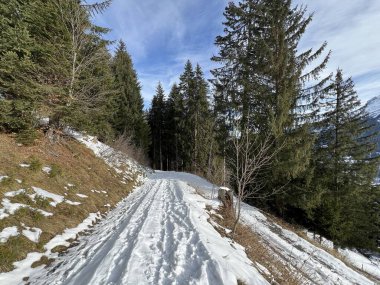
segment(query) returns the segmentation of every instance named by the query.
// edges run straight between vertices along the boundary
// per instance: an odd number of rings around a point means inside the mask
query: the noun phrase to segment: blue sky
[[[214,64],[210,59],[212,55],[217,53],[217,49],[214,45],[215,37],[223,32],[223,12],[228,0],[113,0],[112,6],[103,14],[96,16],[95,23],[113,29],[108,37],[113,40],[124,39],[131,55],[141,83],[145,105],[148,106],[154,94],[157,83],[161,81],[165,90],[169,91],[172,84],[177,81],[187,59],[202,66],[207,78],[211,77],[209,70],[213,68]],[[343,69],[345,75],[353,77],[360,97],[364,102],[374,96],[380,95],[380,0],[357,0],[353,1],[331,0],[295,0],[293,4],[307,4],[309,13],[314,12],[314,19],[301,42],[300,50],[312,47],[316,48],[324,41],[328,41],[328,48],[332,50],[333,54],[326,73],[332,72],[339,67]]]

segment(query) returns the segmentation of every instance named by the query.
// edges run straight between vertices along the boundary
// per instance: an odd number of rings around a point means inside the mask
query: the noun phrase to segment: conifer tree
[[[194,96],[193,100],[189,101],[189,109],[191,110],[189,120],[194,123],[189,125],[194,125],[193,136],[193,143],[194,147],[193,154],[193,159],[196,169],[200,173],[207,170],[210,153],[210,149],[213,145],[213,121],[211,109],[208,100],[208,85],[204,77],[201,67],[197,64],[194,74]]]
[[[360,103],[351,78],[344,80],[342,71],[338,70],[331,86],[331,90],[324,100],[324,113],[321,122],[317,147],[315,168],[316,172],[314,181],[315,189],[313,195],[321,195],[320,202],[313,211],[315,223],[321,232],[329,237],[337,244],[362,247],[376,247],[376,239],[379,234],[379,229],[376,225],[379,211],[375,209],[376,202],[380,197],[379,187],[372,185],[377,172],[378,164],[378,158],[371,158],[371,154],[375,148],[371,127],[368,123],[368,114],[365,109]]]
[[[36,110],[36,103],[38,96],[39,86],[36,77],[36,65],[32,59],[32,50],[35,43],[29,32],[29,26],[26,20],[29,10],[29,4],[18,1],[12,0],[0,3],[0,114],[0,129],[8,131],[23,131],[27,132],[34,127],[33,115]]]
[[[115,115],[113,125],[117,135],[122,135],[124,134],[132,137],[135,145],[147,150],[149,143],[149,128],[143,110],[143,100],[141,94],[141,89],[131,58],[126,49],[126,46],[124,42],[120,41],[116,51],[112,66],[117,92],[114,103],[114,111]]]
[[[110,69],[110,56],[107,48],[108,42],[101,37],[109,30],[92,24],[90,20],[92,15],[109,5],[110,1],[99,3],[95,5],[85,5],[80,1],[43,1],[39,0],[23,1],[13,0],[6,4],[0,4],[1,14],[0,24],[3,34],[0,55],[1,66],[0,79],[4,98],[0,103],[2,111],[1,124],[3,128],[14,131],[21,131],[27,128],[32,129],[37,126],[38,117],[50,117],[53,128],[60,128],[62,123],[88,130],[95,134],[103,132],[103,136],[111,136],[110,125],[105,115],[105,107],[113,90]]]
[[[282,149],[277,154],[268,172],[271,178],[266,190],[286,185],[290,186],[296,184],[289,181],[294,182],[302,177],[309,167],[314,138],[310,131],[309,123],[314,117],[318,108],[317,103],[324,90],[328,77],[321,79],[320,75],[327,63],[329,57],[329,53],[318,62],[314,62],[325,52],[326,42],[315,51],[310,49],[302,53],[298,53],[299,43],[313,16],[306,16],[306,9],[302,7],[292,8],[292,0],[245,0],[236,4],[231,2],[225,10],[225,35],[217,37],[216,43],[220,50],[218,55],[212,59],[221,64],[221,68],[216,68],[212,72],[215,77],[214,84],[216,88],[216,107],[220,117],[226,122],[232,123],[239,119],[241,129],[249,128],[253,132],[260,132],[264,139],[269,133],[272,137],[273,147]],[[295,192],[295,187],[286,187],[286,193],[291,196],[281,195],[277,196],[277,207],[283,210],[285,203],[299,194]],[[307,85],[310,79],[319,82],[311,86]]]
[[[184,150],[184,132],[185,128],[184,113],[184,104],[182,95],[179,88],[177,84],[174,84],[171,90],[167,101],[166,114],[167,137],[169,147],[168,150],[168,158],[170,162],[170,169],[173,169],[177,171],[181,170],[182,164],[182,158]]]
[[[165,129],[165,93],[160,82],[157,87],[156,92],[152,100],[151,108],[149,112],[149,123],[151,130],[152,141],[151,150],[151,155],[154,169],[158,169],[163,170],[164,168],[164,145],[163,145]]]
[[[192,159],[193,147],[191,139],[194,128],[189,119],[190,115],[193,110],[192,105],[194,98],[194,72],[192,64],[189,59],[185,64],[184,71],[180,76],[179,89],[184,103],[184,107],[183,111],[185,128],[183,130],[183,152],[182,156],[183,166],[185,169],[189,170],[193,167],[192,163]]]
[[[190,61],[188,60],[185,65],[184,70],[180,77],[179,89],[181,96],[183,99],[183,123],[185,127],[182,132],[183,152],[181,156],[186,170],[202,172],[207,168],[208,154],[205,143],[213,133],[210,129],[212,124],[211,122],[210,109],[208,99],[208,85],[205,79],[202,70],[198,64],[194,70]]]

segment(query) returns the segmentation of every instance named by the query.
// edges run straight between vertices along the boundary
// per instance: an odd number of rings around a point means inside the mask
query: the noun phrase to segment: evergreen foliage
[[[352,80],[343,80],[342,72],[338,70],[334,83],[329,85],[330,76],[320,76],[327,65],[330,54],[325,43],[315,50],[309,49],[299,54],[299,44],[312,19],[312,15],[307,15],[306,7],[294,6],[291,0],[244,0],[238,3],[230,2],[225,11],[225,35],[216,37],[216,44],[219,48],[219,54],[211,58],[220,65],[212,71],[215,90],[214,96],[219,146],[228,152],[229,138],[234,137],[242,130],[248,129],[258,139],[255,143],[260,144],[269,134],[276,156],[268,169],[258,179],[268,181],[263,188],[262,198],[275,189],[283,189],[273,198],[259,204],[270,207],[287,218],[310,225],[316,230],[334,240],[335,244],[369,247],[373,248],[379,235],[379,211],[378,207],[379,193],[373,182],[378,164],[377,159],[370,158],[374,147],[367,116],[355,93]]]
[[[50,128],[56,129],[68,124],[71,126],[87,130],[104,138],[113,134],[105,106],[109,104],[110,96],[114,90],[110,62],[111,58],[107,49],[108,41],[104,40],[103,36],[108,30],[91,24],[90,8],[75,0],[63,1],[43,1],[39,0],[25,1],[13,0],[9,2],[0,4],[1,29],[0,60],[1,110],[0,123],[2,130],[30,133],[33,138],[32,132],[38,125],[39,117],[50,117]]]
[[[153,98],[149,115],[149,121],[152,132],[152,137],[151,156],[154,168],[172,170],[182,170],[196,172],[206,174],[210,169],[212,160],[218,148],[214,136],[214,122],[213,115],[208,98],[208,85],[204,77],[201,67],[197,65],[194,71],[191,61],[187,61],[184,68],[184,72],[181,74],[179,84],[174,84],[167,100],[161,85],[159,84],[157,88],[156,94]]]
[[[118,136],[125,135],[132,137],[134,143],[146,151],[149,146],[149,127],[147,123],[143,109],[143,100],[141,94],[141,88],[137,76],[136,71],[134,70],[131,58],[126,49],[126,46],[124,42],[120,41],[115,54],[112,65],[112,68],[115,79],[116,91],[117,93],[113,100],[113,113],[115,114],[113,120],[113,126]]]
[[[338,244],[361,247],[376,247],[376,239],[379,235],[378,220],[379,208],[376,215],[376,203],[380,198],[379,187],[372,184],[377,173],[378,163],[378,158],[370,156],[376,146],[373,140],[374,135],[368,122],[368,114],[360,102],[354,88],[354,84],[351,78],[344,80],[342,71],[338,70],[328,95],[324,100],[324,113],[320,122],[318,132],[318,140],[315,153],[315,174],[313,182],[313,196],[319,196],[318,203],[308,210],[311,214],[311,218],[317,229]]]
[[[158,169],[163,170],[164,160],[167,157],[164,157],[165,153],[164,137],[165,127],[165,112],[166,106],[164,90],[160,82],[156,89],[156,93],[152,99],[151,108],[149,112],[149,122],[151,130],[152,137],[151,156],[154,169]]]
[[[226,123],[230,124],[229,129],[236,128],[243,129],[247,127],[254,133],[260,133],[263,140],[269,133],[272,137],[274,149],[281,149],[276,156],[267,175],[271,178],[266,190],[270,191],[274,188],[289,184],[289,187],[285,187],[288,195],[278,196],[277,207],[280,211],[284,207],[285,198],[291,200],[298,194],[293,186],[297,180],[302,179],[309,167],[314,139],[311,129],[310,123],[315,116],[318,109],[318,100],[323,93],[325,84],[329,77],[320,79],[320,73],[324,70],[329,57],[329,53],[318,63],[314,63],[323,53],[326,47],[326,42],[315,51],[311,50],[298,54],[299,43],[307,27],[312,20],[312,16],[306,16],[306,9],[298,7],[293,8],[290,0],[267,1],[263,0],[245,0],[238,4],[230,3],[225,11],[225,35],[217,37],[216,43],[220,49],[218,56],[212,58],[223,66],[212,71],[215,77],[214,84],[217,91],[215,99],[218,114]],[[310,87],[310,79],[319,82]],[[241,122],[239,126],[234,126],[236,121]],[[311,68],[309,72],[304,71]]]
[[[183,140],[185,131],[184,110],[184,103],[182,95],[179,88],[177,84],[174,84],[169,94],[167,101],[166,110],[166,114],[165,118],[167,131],[166,130],[168,149],[167,156],[170,163],[169,169],[172,169],[178,171],[181,169],[182,163],[182,159],[185,148],[184,147],[184,142]]]
[[[29,4],[16,0],[2,1],[0,4],[0,115],[0,127],[5,131],[18,131],[23,132],[32,130],[34,121],[31,119],[34,113],[39,90],[35,75],[36,65],[32,59],[32,50],[35,43],[28,30],[29,26],[26,20],[30,9]]]

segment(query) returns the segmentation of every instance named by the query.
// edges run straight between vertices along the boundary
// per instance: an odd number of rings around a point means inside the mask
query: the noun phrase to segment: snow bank
[[[2,204],[3,208],[0,208],[0,220],[5,218],[9,216],[14,214],[18,209],[23,208],[27,208],[40,212],[42,215],[47,216],[52,216],[53,214],[49,212],[39,209],[34,208],[24,204],[18,203],[13,203],[8,199],[4,198],[3,200],[2,198]]]
[[[293,232],[285,229],[278,225],[271,222],[257,209],[248,205],[244,204],[242,210],[242,221],[253,229],[257,233],[258,233],[271,250],[279,255],[278,257],[291,266],[295,272],[301,271],[317,284],[351,284],[372,285],[374,283],[361,274],[353,270],[340,260],[322,249],[313,245]]]
[[[205,211],[205,207],[208,203],[208,200],[194,193],[194,189],[186,184],[182,182],[180,185],[183,192],[185,200],[190,207],[190,212],[193,223],[199,232],[200,234],[200,238],[203,242],[212,259],[216,260],[220,267],[220,269],[223,274],[222,284],[235,284],[237,279],[243,280],[246,284],[269,284],[253,265],[253,264],[248,258],[243,247],[231,240],[230,239],[221,237],[220,235],[208,221],[210,217]],[[194,180],[189,182],[195,182]]]
[[[17,203],[11,203],[9,199],[4,199],[6,198],[2,199],[2,203],[3,208],[0,208],[0,220],[14,214],[17,210],[23,207],[28,207],[28,206],[23,204]]]
[[[380,280],[380,260],[374,258],[370,259],[364,256],[358,252],[353,250],[347,249],[340,249],[339,251],[348,261],[349,262],[357,268],[372,275],[376,277]]]
[[[19,189],[19,190],[7,192],[5,193],[4,194],[5,197],[14,197],[21,194],[25,193],[25,189]]]
[[[65,246],[67,247],[71,244],[66,240],[75,239],[78,233],[82,232],[90,227],[95,223],[97,219],[101,219],[101,215],[99,211],[98,213],[91,213],[88,218],[87,218],[80,224],[76,227],[71,229],[67,229],[60,235],[55,236],[55,237],[48,242],[44,247],[47,251],[48,254],[50,254],[52,249],[58,246]]]
[[[84,135],[71,129],[67,129],[66,132],[80,142],[86,145],[90,149],[92,150],[97,157],[101,158],[111,167],[118,173],[123,175],[123,181],[121,182],[126,182],[134,180],[139,184],[143,181],[147,171],[147,169],[143,167],[138,163],[121,152],[117,151],[111,147],[98,141],[96,137]]]

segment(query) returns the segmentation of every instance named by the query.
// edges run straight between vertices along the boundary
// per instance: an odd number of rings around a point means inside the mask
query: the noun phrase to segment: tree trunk
[[[236,208],[237,213],[236,214],[233,228],[232,233],[232,238],[234,238],[236,233],[237,227],[240,219],[241,211],[241,199],[239,196],[237,204],[237,210]]]

